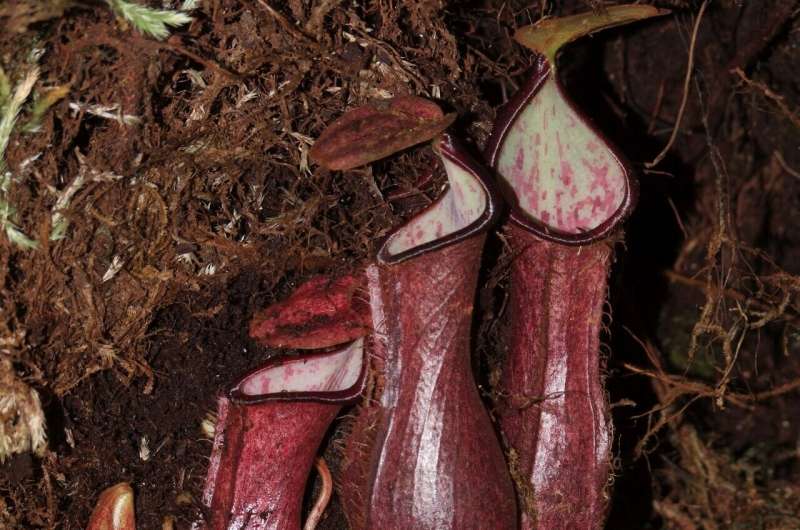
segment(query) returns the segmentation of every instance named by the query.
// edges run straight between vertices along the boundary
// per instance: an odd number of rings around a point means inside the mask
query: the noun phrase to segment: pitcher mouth
[[[446,133],[434,140],[434,148],[441,158],[448,176],[448,188],[435,202],[395,229],[386,237],[377,254],[378,261],[385,264],[398,263],[418,255],[451,245],[487,230],[497,219],[501,202],[495,183],[487,173],[484,167],[471,156],[463,145],[450,135]]]
[[[232,402],[243,404],[255,404],[273,401],[303,401],[337,403],[353,401],[358,398],[364,388],[366,379],[366,357],[363,338],[359,338],[347,344],[328,351],[306,353],[299,356],[284,355],[270,360],[246,374],[230,387],[227,394]]]
[[[536,58],[532,76],[501,110],[485,150],[486,159],[497,175],[500,189],[510,206],[510,221],[544,239],[568,245],[582,245],[605,238],[617,228],[630,214],[636,201],[638,189],[629,164],[600,131],[567,98],[552,66],[545,57],[540,55]],[[576,160],[561,158],[567,150]],[[570,142],[562,142],[561,134],[568,138]],[[536,96],[542,96],[542,101],[534,101]],[[550,133],[550,124],[555,124]]]

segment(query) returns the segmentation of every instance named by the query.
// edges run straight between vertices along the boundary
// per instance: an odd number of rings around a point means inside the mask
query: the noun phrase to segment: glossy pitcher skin
[[[479,166],[446,136],[437,147],[450,177],[450,190],[438,202],[392,233],[379,252],[377,263],[368,266],[365,274],[374,330],[369,342],[371,377],[364,401],[358,407],[344,442],[344,461],[337,485],[352,529],[514,529],[517,517],[513,488],[498,438],[478,393],[470,366],[470,330],[479,263],[486,230],[496,216],[496,199]],[[456,212],[457,223],[445,222],[442,228],[437,212]]]
[[[343,405],[357,398],[364,385],[363,352],[363,338],[331,351],[274,359],[244,377],[230,388],[219,401],[217,427],[203,500],[208,512],[207,520],[196,527],[212,530],[242,529],[257,530],[300,530],[302,502],[312,465],[323,437]]]
[[[606,514],[610,473],[611,426],[601,367],[600,337],[614,235],[635,202],[636,190],[626,163],[567,99],[547,58],[538,56],[528,82],[501,112],[485,151],[488,162],[495,168],[512,209],[504,229],[514,257],[511,267],[508,307],[505,318],[509,319],[509,348],[502,371],[498,415],[508,446],[516,455],[523,529],[592,529],[602,527]]]
[[[571,247],[538,238],[513,225],[508,227],[509,243],[518,254],[511,268],[511,284],[518,286],[509,293],[510,342],[500,389],[505,401],[499,411],[500,423],[509,445],[517,454],[519,475],[529,482],[535,516],[524,514],[522,528],[555,529],[590,529],[602,527],[608,499],[607,486],[610,476],[611,425],[601,369],[600,337],[606,292],[606,281],[611,255],[610,246],[604,242],[578,247]]]

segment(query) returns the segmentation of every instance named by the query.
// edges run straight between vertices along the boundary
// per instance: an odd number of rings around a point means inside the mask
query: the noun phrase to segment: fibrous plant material
[[[180,10],[157,9],[125,0],[105,0],[115,13],[129,22],[139,31],[146,35],[162,40],[169,36],[169,27],[177,27],[191,22],[193,18],[185,12],[194,8],[196,3],[194,0],[186,0]]]
[[[5,163],[5,155],[11,135],[15,128],[20,110],[31,94],[40,74],[38,66],[34,66],[29,69],[24,77],[16,86],[12,94],[10,82],[4,70],[0,67],[0,229],[4,230],[9,241],[22,248],[33,249],[38,247],[38,242],[24,233],[16,224],[16,208],[8,197],[13,178]],[[36,132],[39,128],[43,117],[49,108],[67,95],[70,89],[70,85],[62,85],[35,95],[29,118],[26,124],[16,129],[29,133]],[[50,240],[57,240],[64,237],[68,224],[62,213],[54,213]],[[60,209],[68,206],[68,197],[66,203],[59,205]]]
[[[28,31],[29,27],[36,24],[59,17],[63,16],[66,10],[74,6],[76,2],[72,0],[55,0],[51,2],[39,2],[27,0],[22,0],[13,2],[6,2],[0,5],[0,17],[4,17],[4,31],[9,33],[17,33],[22,34]]]
[[[208,518],[198,526],[214,530],[233,529],[288,530],[301,528],[302,500],[310,472],[322,438],[342,406],[360,395],[365,380],[363,339],[359,338],[346,345],[328,352],[315,352],[298,357],[283,356],[269,361],[234,384],[219,401],[216,434],[202,503],[208,508]]]
[[[38,393],[15,375],[11,361],[4,359],[0,359],[0,464],[13,454],[29,452],[42,456],[46,447],[45,419]]]
[[[86,530],[136,530],[134,506],[134,496],[133,491],[128,483],[119,483],[104,490],[101,494],[89,520]]]
[[[499,416],[507,442],[518,458],[515,473],[523,511],[523,529],[600,528],[605,517],[610,466],[611,428],[600,366],[600,336],[613,234],[634,206],[635,188],[629,167],[565,95],[557,77],[555,56],[562,45],[592,31],[663,13],[649,6],[619,6],[597,13],[545,20],[534,26],[520,29],[514,38],[537,52],[531,77],[500,114],[486,148],[488,162],[496,169],[512,208],[506,230],[514,256],[509,291],[509,350],[502,370]]]
[[[7,171],[5,160],[5,152],[20,110],[32,91],[39,77],[39,69],[33,66],[12,92],[5,72],[0,69],[0,227],[5,233],[8,240],[21,248],[32,249],[38,247],[38,242],[25,234],[16,224],[16,208],[9,199],[8,195],[12,177],[11,173]]]
[[[449,189],[437,202],[391,233],[379,250],[376,262],[367,267],[365,274],[374,331],[369,340],[371,376],[367,395],[359,406],[342,441],[343,460],[337,482],[345,513],[353,529],[470,529],[474,528],[515,529],[517,518],[513,488],[496,434],[473,381],[470,359],[470,333],[474,295],[485,232],[496,216],[497,200],[480,166],[446,135],[434,143],[448,175]]]

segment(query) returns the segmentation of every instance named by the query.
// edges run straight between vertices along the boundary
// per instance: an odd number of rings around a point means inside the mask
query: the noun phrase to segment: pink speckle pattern
[[[288,392],[322,392],[339,391],[352,387],[356,382],[360,373],[363,360],[363,339],[360,338],[343,348],[327,354],[310,357],[301,357],[289,359],[256,372],[241,382],[240,387],[243,394],[251,396],[263,396]]]
[[[478,181],[477,177],[444,156],[442,159],[448,176],[449,187],[443,196],[431,207],[415,217],[390,237],[385,246],[389,254],[395,255],[447,236],[470,225],[479,219],[487,207],[487,197],[485,191]],[[520,160],[520,167],[524,167],[524,160]]]
[[[519,207],[530,216],[559,232],[576,234],[595,229],[616,213],[624,201],[627,190],[625,169],[610,149],[569,105],[552,75],[516,118],[503,141],[497,159],[497,170],[515,192]]]

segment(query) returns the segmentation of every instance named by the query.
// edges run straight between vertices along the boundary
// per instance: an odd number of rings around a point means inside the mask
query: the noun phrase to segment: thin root
[[[332,493],[332,479],[330,471],[325,461],[322,457],[318,457],[315,461],[315,466],[317,471],[320,475],[322,482],[321,491],[310,514],[304,525],[304,530],[315,530],[330,500]]]

